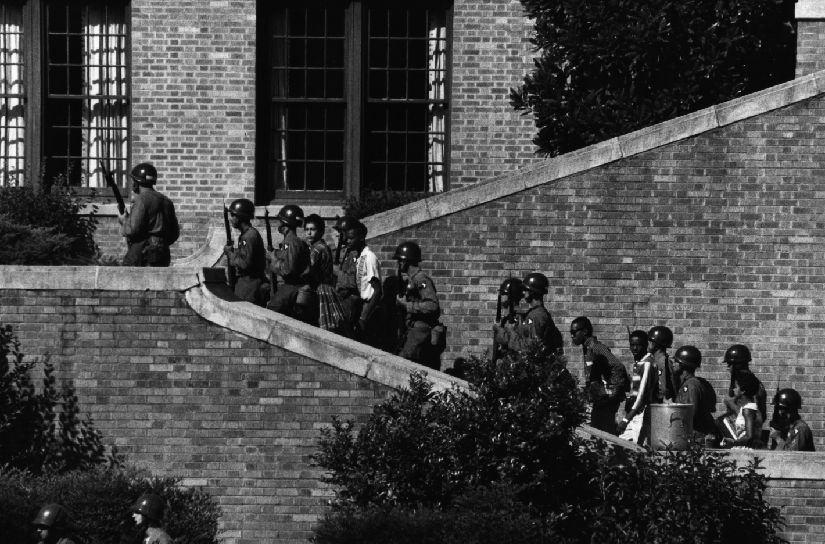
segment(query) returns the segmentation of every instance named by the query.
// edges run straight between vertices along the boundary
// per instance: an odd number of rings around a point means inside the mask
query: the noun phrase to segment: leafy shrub
[[[521,544],[546,543],[552,535],[544,522],[531,515],[530,508],[518,499],[516,490],[509,486],[494,486],[472,489],[466,494],[458,496],[449,510],[434,508],[418,508],[414,509],[370,507],[366,508],[344,508],[326,516],[317,526],[313,542],[317,544],[492,544],[517,543]]]
[[[30,264],[34,265],[49,264],[92,264],[96,251],[94,236],[97,227],[96,206],[91,207],[92,213],[88,216],[78,215],[78,211],[89,202],[75,196],[72,189],[58,183],[50,186],[30,187],[0,187],[0,242],[3,248],[0,252],[0,264]]]
[[[29,373],[36,362],[24,362],[24,357],[19,348],[19,343],[10,326],[0,326],[0,361],[7,363],[0,370],[6,370],[0,377],[0,466],[6,465],[38,473],[46,471],[65,471],[75,469],[85,469],[105,463],[116,464],[118,460],[115,453],[107,454],[100,435],[89,417],[81,419],[78,400],[71,385],[65,385],[58,391],[54,374],[54,366],[49,361],[44,361],[44,374],[42,391],[38,392]]]
[[[703,451],[634,453],[576,436],[573,430],[583,422],[583,394],[562,364],[535,359],[531,354],[509,354],[497,364],[473,359],[466,370],[470,391],[454,388],[436,393],[420,374],[411,376],[410,385],[375,407],[367,423],[357,433],[352,422],[333,421],[333,427],[323,430],[315,462],[330,472],[326,479],[336,489],[335,509],[316,530],[316,544],[342,544],[352,542],[587,542],[632,543],[644,542],[695,543],[783,542],[776,534],[783,524],[779,510],[765,503],[766,478],[754,466],[738,468],[721,454]]]
[[[30,523],[41,507],[50,503],[59,503],[68,510],[77,533],[89,544],[109,544],[119,542],[122,535],[131,533],[135,530],[130,508],[141,494],[154,493],[163,498],[167,505],[165,524],[167,532],[180,544],[217,544],[218,523],[220,508],[207,493],[199,489],[183,489],[179,487],[179,480],[174,478],[144,478],[135,469],[127,470],[99,468],[87,471],[72,471],[61,474],[51,473],[37,475],[13,469],[0,470],[0,533],[7,542],[36,543]]]
[[[534,141],[540,152],[553,156],[624,134],[793,79],[795,67],[795,38],[792,27],[794,0],[649,0],[642,2],[623,0],[588,0],[573,2],[562,0],[520,0],[529,17],[535,21],[532,42],[540,52],[532,72],[525,77],[523,86],[510,91],[511,104],[515,109],[533,117],[538,131]]]
[[[468,373],[469,391],[457,387],[436,393],[422,375],[412,374],[409,389],[403,389],[376,407],[368,421],[357,434],[353,423],[334,420],[331,428],[324,429],[315,462],[330,472],[327,481],[335,486],[341,503],[362,506],[373,505],[434,506],[446,504],[470,487],[503,481],[526,487],[541,497],[542,502],[552,502],[564,493],[565,486],[578,484],[569,478],[569,466],[577,455],[573,431],[583,420],[584,401],[574,379],[559,362],[547,363],[535,359],[531,353],[504,358],[495,366],[489,361],[475,360]]]
[[[405,192],[396,191],[385,191],[381,192],[367,192],[361,196],[352,196],[345,199],[342,204],[344,214],[360,219],[403,206],[410,203],[432,196],[432,193]]]

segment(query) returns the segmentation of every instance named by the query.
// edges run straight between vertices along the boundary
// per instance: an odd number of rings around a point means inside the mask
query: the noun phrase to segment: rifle
[[[234,244],[232,236],[231,227],[229,219],[229,209],[224,205],[223,214],[227,241],[225,245],[230,246]],[[236,282],[236,272],[234,267],[231,263],[229,257],[227,257],[227,267],[228,285],[234,290]]]
[[[121,215],[125,213],[125,203],[121,194],[120,193],[119,188],[116,184],[112,175],[104,164],[102,160],[99,160],[99,164],[103,172],[106,181],[108,186],[112,189],[114,196],[117,202],[118,210]]]
[[[402,275],[402,263],[399,259],[397,268],[398,286],[398,292],[400,296],[406,296],[406,284],[403,280]]]
[[[267,208],[265,211],[264,218],[266,231],[267,243],[267,250],[270,252],[274,251],[274,248],[272,240],[272,235],[271,226],[269,218],[269,213]],[[275,275],[272,271],[268,264],[267,267],[267,275],[269,280],[270,286],[270,293],[274,294],[275,289],[277,280]]]
[[[338,242],[335,255],[334,262],[335,265],[341,265],[341,251],[344,246],[345,236],[346,236],[343,230],[338,230]],[[338,216],[335,217],[338,219]]]
[[[500,324],[502,319],[502,296],[500,288],[497,294],[496,324]],[[492,362],[495,366],[499,355],[498,351],[498,344],[495,340],[495,332],[494,335],[494,339],[492,349]]]

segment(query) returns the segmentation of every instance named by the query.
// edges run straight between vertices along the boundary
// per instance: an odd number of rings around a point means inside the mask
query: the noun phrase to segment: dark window
[[[15,105],[12,98],[6,98],[4,111],[11,105],[17,106],[21,128],[0,119],[1,143],[17,139],[22,143],[16,148],[0,149],[5,161],[2,172],[3,184],[38,182],[41,171],[47,184],[61,178],[72,186],[83,188],[102,188],[106,186],[98,162],[105,162],[121,185],[125,186],[128,161],[129,109],[128,91],[127,40],[128,5],[124,2],[33,1],[22,4],[19,46],[24,63],[17,66],[15,56],[3,50],[0,62],[4,71],[4,86],[19,77],[21,88],[29,88],[29,96]]]
[[[260,111],[266,111],[266,125],[260,125],[258,200],[263,203],[279,197],[336,198],[364,190],[443,191],[446,180],[447,114],[448,8],[417,1],[413,6],[363,2],[340,3],[302,2],[275,8],[261,6],[262,32],[258,35],[268,47],[259,64]]]

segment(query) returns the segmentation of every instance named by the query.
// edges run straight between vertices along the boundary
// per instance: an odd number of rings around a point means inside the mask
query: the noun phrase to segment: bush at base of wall
[[[130,508],[142,494],[153,493],[163,498],[167,505],[164,527],[177,544],[216,544],[220,509],[207,493],[199,489],[182,489],[175,478],[144,479],[137,470],[120,470],[96,469],[38,476],[15,470],[0,471],[0,534],[5,542],[36,543],[37,539],[31,523],[42,506],[56,502],[68,510],[71,522],[76,528],[76,534],[87,544],[108,544],[120,542],[122,536],[135,530]]]

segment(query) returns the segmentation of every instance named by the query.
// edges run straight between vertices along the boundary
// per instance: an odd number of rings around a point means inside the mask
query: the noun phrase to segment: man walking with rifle
[[[245,199],[238,199],[233,201],[228,210],[232,227],[239,231],[237,249],[231,244],[225,245],[224,252],[227,257],[228,266],[233,267],[235,271],[235,283],[233,289],[236,295],[243,300],[257,305],[262,306],[260,290],[264,277],[266,265],[266,255],[262,238],[259,233],[251,224],[255,214],[255,207],[252,201]]]
[[[127,211],[122,201],[118,198],[119,212],[118,220],[121,225],[122,235],[127,238],[128,249],[123,261],[123,266],[169,267],[171,261],[170,246],[179,238],[179,225],[171,199],[154,190],[157,179],[157,171],[151,164],[141,163],[133,168],[130,175],[133,182],[133,190],[135,194],[131,211]],[[117,198],[119,192],[110,173],[104,166],[103,170],[108,184],[113,187]]]
[[[403,311],[405,325],[398,355],[409,360],[440,371],[439,351],[432,341],[432,329],[437,326],[440,313],[440,306],[437,294],[431,278],[418,267],[422,258],[421,250],[417,243],[409,241],[398,245],[393,258],[398,262],[398,278],[400,290],[397,296],[397,304]],[[403,282],[402,273],[407,274],[407,281]]]

